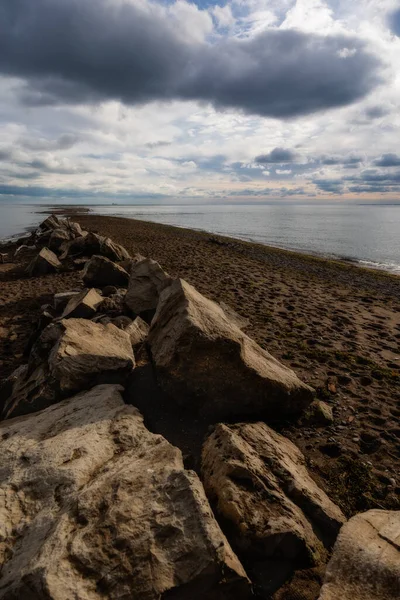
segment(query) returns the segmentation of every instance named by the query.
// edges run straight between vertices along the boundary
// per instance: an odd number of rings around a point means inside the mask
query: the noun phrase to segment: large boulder
[[[39,225],[39,229],[42,231],[54,231],[54,230],[62,228],[63,226],[62,220],[60,219],[55,215],[50,215]]]
[[[111,324],[104,325],[83,319],[70,318],[50,324],[43,332],[31,350],[27,371],[13,385],[12,391],[4,405],[2,418],[7,419],[41,410],[61,400],[72,393],[80,391],[101,383],[117,383],[124,384],[135,363],[129,334]]]
[[[53,230],[50,236],[48,243],[48,247],[54,252],[58,252],[63,244],[71,239],[71,235],[68,230],[63,228]]]
[[[121,261],[130,259],[130,254],[124,247],[114,242],[109,238],[90,232],[85,232],[81,231],[80,237],[78,230],[75,239],[70,242],[65,243],[61,248],[63,253],[62,258],[73,255],[84,255],[90,257],[94,255],[99,255],[104,256],[113,261]]]
[[[240,556],[251,556],[252,560],[263,573],[264,579],[269,579],[270,588],[264,591],[272,594],[293,571],[296,566],[312,566],[323,564],[327,557],[326,549],[332,546],[345,519],[340,510],[315,483],[308,473],[303,455],[293,443],[261,422],[252,424],[217,425],[214,431],[205,442],[202,455],[202,471],[205,490],[210,501],[216,508],[217,513],[227,525],[233,547]]]
[[[124,383],[127,376],[133,369],[135,362],[129,335],[125,332],[111,324],[103,325],[83,319],[67,319],[60,322],[63,330],[57,342],[50,352],[48,362],[51,375],[56,380],[61,396],[90,387],[98,383]]]
[[[72,296],[69,301],[62,315],[62,318],[80,318],[91,319],[96,313],[97,309],[103,301],[103,297],[93,288],[91,289],[84,289],[82,292]]]
[[[105,256],[111,260],[116,261],[122,261],[130,258],[129,252],[122,246],[114,242],[109,238],[102,238],[101,240],[99,254]]]
[[[127,306],[134,314],[139,315],[156,309],[159,300],[160,294],[172,281],[171,277],[166,273],[156,261],[147,258],[132,264],[130,274],[128,290],[125,300]]]
[[[93,256],[85,265],[82,277],[86,286],[101,287],[112,285],[117,286],[124,286],[128,285],[129,277],[128,273],[121,267],[107,258],[102,256]]]
[[[169,444],[162,436],[151,433],[145,428],[141,415],[134,407],[124,405],[119,386],[106,385],[97,387],[29,417],[23,417],[0,424],[0,451],[2,459],[0,474],[0,562],[3,566],[0,578],[0,599],[61,600],[119,600],[127,598],[149,600],[167,598],[201,600],[243,600],[250,596],[249,584],[244,571],[213,516],[196,473],[185,471],[180,451]]]
[[[253,415],[272,420],[284,419],[298,416],[313,400],[313,390],[298,379],[294,372],[279,362],[246,335],[229,319],[218,305],[203,296],[183,280],[176,280],[161,292],[159,304],[151,325],[148,340],[159,378],[165,390],[179,402],[195,409],[214,421]]]
[[[50,250],[46,247],[43,247],[39,253],[32,261],[29,265],[27,269],[27,273],[31,276],[38,276],[55,272],[62,266],[56,255]]]
[[[365,513],[354,516],[341,530],[335,545],[332,557],[327,568],[319,600],[398,600],[400,596],[400,511],[371,510]]]

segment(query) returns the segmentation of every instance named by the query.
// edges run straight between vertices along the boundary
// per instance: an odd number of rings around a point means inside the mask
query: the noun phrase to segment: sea
[[[400,204],[320,204],[228,205],[84,205],[91,214],[132,218],[199,230],[304,253],[354,262],[366,267],[385,270],[400,275]],[[0,240],[9,239],[35,227],[52,211],[52,206],[0,203]]]

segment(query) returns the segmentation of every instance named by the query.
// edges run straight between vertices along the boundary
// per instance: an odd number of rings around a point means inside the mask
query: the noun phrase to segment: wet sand
[[[334,501],[339,503],[347,515],[372,507],[399,509],[400,475],[399,465],[400,451],[400,277],[380,272],[195,231],[128,219],[77,214],[74,218],[85,228],[109,236],[133,253],[139,252],[156,260],[172,275],[184,278],[207,296],[226,303],[250,322],[244,330],[277,358],[292,368],[299,376],[317,390],[317,397],[333,407],[334,423],[328,427],[282,425],[282,431],[304,451],[310,470]],[[0,265],[0,369],[5,376],[23,361],[22,352],[41,305],[50,299],[52,293],[68,290],[80,284],[80,272],[70,272],[33,279],[23,278],[14,265]]]

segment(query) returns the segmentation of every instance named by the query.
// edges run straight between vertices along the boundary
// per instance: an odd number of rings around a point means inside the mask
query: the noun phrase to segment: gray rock
[[[71,297],[62,315],[62,318],[78,318],[91,319],[96,313],[97,309],[103,301],[103,297],[99,295],[95,289],[85,289],[81,292]]]
[[[275,432],[263,423],[229,425],[219,424],[204,444],[202,458],[202,471],[204,485],[208,498],[230,533],[230,541],[238,555],[249,556],[258,564],[258,570],[267,574],[284,571],[286,578],[297,566],[312,566],[324,564],[327,557],[326,547],[331,548],[345,519],[340,510],[315,483],[308,473],[304,457],[298,448],[286,438]],[[263,583],[264,593],[269,595],[277,590],[272,586],[267,589]],[[278,586],[283,582],[278,578]],[[268,578],[274,583],[272,575]]]
[[[149,333],[148,340],[158,377],[164,388],[177,402],[198,411],[213,422],[245,415],[258,415],[264,419],[292,418],[298,416],[312,402],[314,390],[299,380],[295,373],[270,355],[232,323],[218,305],[203,296],[183,280],[176,280],[160,294],[160,300]]]
[[[55,310],[59,311],[63,310],[71,299],[75,296],[81,292],[78,291],[68,291],[70,292],[66,292],[56,293],[54,296],[53,303]]]
[[[341,530],[334,548],[332,557],[327,567],[324,582],[319,600],[398,600],[400,596],[400,511],[371,510],[365,513],[356,515],[345,524]]]
[[[124,287],[128,284],[129,276],[127,272],[121,267],[107,258],[102,256],[93,256],[85,265],[82,277],[85,285],[92,287],[102,287],[111,285]]]
[[[56,344],[51,350],[48,361],[50,372],[57,383],[61,396],[88,388],[99,383],[125,383],[126,377],[134,368],[135,362],[130,341],[129,335],[111,324],[106,326],[83,319],[64,319],[61,323],[63,330]]]
[[[83,319],[72,318],[52,323],[44,330],[32,348],[29,359],[27,372],[14,385],[10,396],[5,403],[2,413],[2,418],[7,419],[41,410],[61,400],[71,394],[102,383],[115,383],[124,384],[135,363],[129,335],[111,324],[104,325]]]
[[[161,292],[172,282],[172,278],[166,273],[156,261],[149,259],[145,259],[133,264],[132,263],[130,274],[128,290],[125,300],[127,306],[134,314],[139,315],[148,311],[154,311],[157,306]]]
[[[58,252],[63,244],[71,239],[71,234],[64,228],[62,228],[53,230],[50,236],[48,243],[48,247],[54,252]]]
[[[149,326],[144,320],[137,316],[134,320],[125,330],[130,337],[131,343],[133,347],[139,346],[146,340],[149,330]]]
[[[62,266],[56,255],[52,251],[45,247],[44,247],[36,257],[32,261],[28,267],[27,272],[30,276],[38,276],[50,273],[55,272]]]
[[[0,581],[0,599],[63,600],[120,600],[124,598],[156,600],[166,597],[196,600],[244,600],[250,597],[250,587],[243,568],[216,522],[197,475],[184,469],[181,453],[163,438],[148,431],[138,410],[123,403],[120,386],[104,385],[64,401],[39,413],[0,424],[0,452],[2,459],[0,474],[0,562],[3,566]]]

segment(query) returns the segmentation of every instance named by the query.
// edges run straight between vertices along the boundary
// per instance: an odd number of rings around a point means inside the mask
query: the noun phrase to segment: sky
[[[101,202],[184,204],[188,203],[343,202],[400,202],[400,0],[235,0],[231,2],[203,0],[197,2],[134,0],[0,0],[0,201]]]

